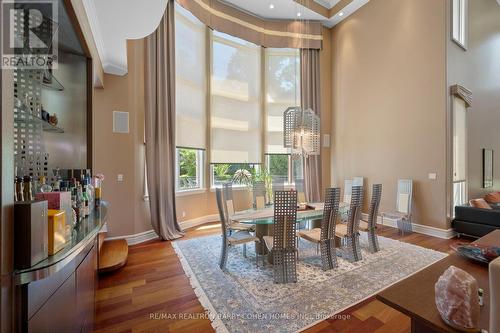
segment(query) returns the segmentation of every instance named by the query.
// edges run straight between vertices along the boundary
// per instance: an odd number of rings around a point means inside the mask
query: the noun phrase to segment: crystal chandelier
[[[310,109],[303,110],[301,107],[289,107],[284,113],[284,148],[291,148],[292,155],[296,157],[300,156],[307,157],[316,155],[320,155],[320,118]]]

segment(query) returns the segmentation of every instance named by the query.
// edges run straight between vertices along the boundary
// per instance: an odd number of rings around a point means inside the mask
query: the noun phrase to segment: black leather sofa
[[[492,209],[485,209],[466,206],[455,206],[455,218],[452,223],[452,227],[457,233],[477,237],[481,237],[497,229],[500,229],[500,207],[497,206]]]

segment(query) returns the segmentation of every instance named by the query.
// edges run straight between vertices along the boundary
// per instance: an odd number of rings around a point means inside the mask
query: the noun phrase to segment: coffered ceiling
[[[144,37],[153,32],[159,23],[166,6],[167,0],[82,0],[85,8],[103,66],[104,71],[109,74],[123,75],[127,73],[126,40]],[[370,0],[212,0],[220,1],[256,16],[269,19],[315,20],[328,27],[332,27],[353,13]]]
[[[350,15],[368,2],[370,0],[256,0],[252,1],[246,0],[220,0],[223,2],[257,16],[270,19],[290,19],[317,20],[322,22],[325,26],[330,27],[334,26]]]

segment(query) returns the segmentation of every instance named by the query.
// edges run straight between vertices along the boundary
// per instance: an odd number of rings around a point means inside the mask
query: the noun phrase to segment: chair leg
[[[362,260],[362,257],[360,249],[359,240],[359,236],[357,235],[352,235],[354,236],[349,236],[345,238],[345,240],[346,244],[344,248],[344,252],[346,255],[346,259],[351,262],[356,262]]]
[[[321,250],[322,268],[323,270],[327,270],[335,268],[338,266],[336,257],[335,240],[333,239],[329,239],[321,241]]]
[[[228,253],[228,245],[225,239],[223,238],[221,251],[219,267],[223,270],[227,269],[226,268]]]
[[[243,255],[246,259],[247,256],[246,249],[246,243],[244,243],[243,246]]]
[[[370,230],[368,233],[368,239],[369,249],[371,253],[375,253],[379,251],[380,251],[377,234],[376,235],[376,230]]]

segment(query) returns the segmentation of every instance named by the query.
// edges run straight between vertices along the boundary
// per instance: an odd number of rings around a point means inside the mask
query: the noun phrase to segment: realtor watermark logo
[[[48,0],[44,1],[22,0],[6,0],[2,2],[1,11],[1,19],[3,27],[1,37],[1,67],[4,69],[42,69],[57,68],[58,24],[58,2]]]

